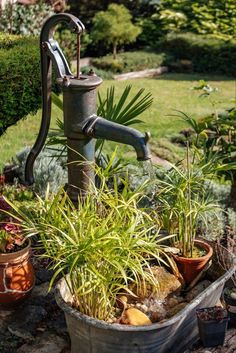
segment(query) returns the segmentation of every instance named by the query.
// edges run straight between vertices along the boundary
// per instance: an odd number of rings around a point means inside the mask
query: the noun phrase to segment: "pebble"
[[[121,323],[137,326],[149,325],[152,324],[152,323],[148,316],[138,309],[134,308],[129,308],[124,312],[124,316],[121,321]]]

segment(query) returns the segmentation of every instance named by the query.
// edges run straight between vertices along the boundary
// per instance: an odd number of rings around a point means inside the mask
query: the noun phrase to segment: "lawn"
[[[173,110],[180,110],[196,118],[200,118],[213,112],[212,104],[208,98],[199,98],[199,92],[190,89],[197,84],[198,80],[203,79],[207,80],[212,86],[218,87],[219,91],[212,96],[219,110],[232,105],[229,101],[236,97],[236,88],[235,79],[218,76],[209,76],[197,74],[166,74],[154,79],[139,79],[127,81],[105,81],[99,90],[104,94],[108,86],[115,85],[117,96],[121,93],[124,87],[129,84],[133,86],[132,90],[135,94],[139,88],[145,88],[146,92],[151,92],[154,100],[151,108],[144,113],[141,118],[145,123],[138,127],[143,131],[150,131],[152,138],[150,142],[153,153],[173,161],[181,156],[181,149],[175,146],[169,142],[168,138],[182,129],[187,125],[179,118],[169,115],[177,113]],[[41,110],[34,116],[29,116],[14,126],[8,129],[7,133],[0,139],[0,147],[1,153],[0,164],[0,168],[16,154],[20,150],[24,147],[32,144],[35,140],[39,129],[41,116]],[[132,157],[134,154],[131,148],[126,146],[119,148],[121,155],[125,154]],[[56,118],[60,117],[60,113],[57,108],[53,107],[52,114],[52,126],[55,126]]]

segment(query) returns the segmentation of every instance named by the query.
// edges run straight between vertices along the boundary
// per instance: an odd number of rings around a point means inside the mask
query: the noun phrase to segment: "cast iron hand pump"
[[[135,148],[138,160],[145,160],[150,159],[150,153],[147,144],[148,138],[148,134],[144,134],[134,129],[111,122],[101,117],[96,116],[96,89],[103,81],[95,75],[80,75],[79,60],[80,62],[80,35],[84,32],[85,28],[82,22],[77,18],[69,14],[64,13],[55,15],[48,19],[43,26],[40,37],[41,62],[42,92],[43,105],[41,125],[38,137],[26,161],[25,174],[25,182],[29,185],[34,183],[33,170],[34,162],[44,145],[48,132],[51,116],[51,96],[52,64],[54,65],[57,76],[57,82],[61,85],[63,93],[64,131],[67,138],[68,154],[68,184],[67,191],[72,201],[77,202],[79,193],[85,194],[88,190],[89,186],[89,182],[94,180],[94,170],[92,163],[95,159],[95,142],[94,138],[100,138],[126,144],[131,145]],[[78,37],[77,54],[77,74],[75,77],[71,72],[69,66],[58,44],[53,38],[55,26],[62,22],[66,23],[72,32],[76,33]]]

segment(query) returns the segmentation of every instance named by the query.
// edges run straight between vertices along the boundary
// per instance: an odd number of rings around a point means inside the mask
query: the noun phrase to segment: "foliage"
[[[109,70],[113,72],[126,72],[143,70],[151,68],[156,68],[164,64],[166,59],[166,55],[162,53],[158,54],[153,52],[145,51],[133,51],[131,52],[126,52],[120,53],[115,60],[109,55],[100,58],[92,59],[92,64],[96,67],[103,69]]]
[[[5,6],[1,14],[0,21],[0,31],[1,31],[13,34],[18,34],[34,36],[39,36],[42,25],[46,18],[53,14],[52,7],[42,1],[32,5],[25,6],[15,3],[8,1]]]
[[[228,75],[235,75],[236,45],[236,40],[226,40],[222,38],[219,38],[208,35],[198,35],[191,33],[185,33],[183,34],[170,34],[155,46],[159,49],[158,50],[166,52],[168,55],[173,57],[173,61],[183,60],[190,60],[193,64],[193,70],[197,72],[208,73],[212,72],[216,73],[220,73]]]
[[[200,92],[200,97],[209,99],[213,109],[213,113],[197,121],[190,116],[182,113],[182,117],[192,129],[192,131],[195,135],[195,143],[197,147],[202,149],[206,159],[209,159],[217,155],[217,157],[221,159],[222,163],[227,164],[228,166],[227,170],[223,169],[218,171],[227,177],[229,170],[236,170],[236,134],[235,130],[236,126],[236,109],[234,100],[233,99],[231,108],[218,112],[217,106],[217,102],[212,98],[212,94],[217,91],[217,88],[212,88],[205,80],[200,80],[198,84],[193,89]]]
[[[107,11],[103,11],[97,12],[93,20],[93,28],[91,36],[96,43],[102,41],[113,47],[113,58],[116,59],[117,47],[126,43],[131,43],[135,41],[137,36],[142,31],[139,27],[132,24],[131,19],[132,17],[128,10],[125,6],[112,3],[108,6]]]
[[[76,34],[71,32],[68,28],[64,28],[64,26],[60,26],[56,32],[54,37],[58,42],[65,56],[69,63],[70,62],[76,59],[77,47],[77,38]],[[88,33],[84,33],[81,37],[81,44],[80,53],[82,58],[85,53],[87,48],[87,46],[92,42]]]
[[[113,78],[113,73],[110,71],[105,70],[95,67],[92,65],[88,66],[85,66],[81,68],[81,72],[84,74],[86,74],[91,70],[93,70],[97,76],[98,76],[104,80],[112,80]]]
[[[33,191],[29,188],[28,188],[23,185],[19,184],[16,182],[13,184],[6,184],[4,183],[0,185],[0,194],[3,195],[12,202],[14,201],[18,201],[20,202],[25,201],[29,201],[33,200],[34,196],[34,195]],[[2,204],[3,200],[0,200],[0,211],[2,208]],[[5,207],[6,211],[7,210],[9,209]],[[1,199],[1,195],[0,197]]]
[[[21,250],[25,245],[24,242],[25,242],[25,238],[23,235],[19,226],[12,224],[9,220],[9,223],[6,223],[1,227],[0,232],[0,254],[3,253],[10,253]]]
[[[36,112],[40,105],[41,99],[40,86],[41,88],[40,75],[40,66],[39,51],[37,41],[33,38],[27,38],[8,36],[2,36],[0,42],[3,37],[3,44],[0,44],[0,59],[1,63],[0,68],[0,104],[1,108],[0,113],[0,136],[4,133],[6,129],[28,114]]]
[[[223,308],[220,306],[216,306],[214,307],[210,307],[201,309],[197,309],[196,313],[198,318],[202,321],[211,321],[213,320],[217,322],[220,322],[226,318],[227,318],[227,311]]]
[[[120,96],[116,102],[115,94],[115,90],[114,86],[108,88],[106,94],[106,98],[102,98],[99,92],[98,95],[98,102],[97,115],[102,117],[110,121],[127,126],[143,122],[136,118],[150,107],[152,103],[152,97],[150,93],[143,95],[145,90],[141,89],[135,94],[133,98],[130,98],[130,95],[132,86],[128,84],[123,91]],[[57,150],[57,145],[61,145],[66,146],[66,139],[64,136],[64,125],[59,119],[57,123],[58,128],[51,131],[47,144],[49,146],[56,146],[56,152]],[[99,148],[98,156],[101,156],[102,150],[104,144],[104,140],[98,140],[96,144],[96,151]],[[57,106],[62,111],[62,102],[59,97],[53,94],[53,101]],[[59,147],[59,155],[63,153]]]
[[[101,184],[99,190],[91,186],[91,192],[83,200],[79,200],[76,208],[62,191],[53,196],[46,195],[46,199],[40,199],[36,208],[32,209],[31,213],[25,213],[18,209],[18,214],[27,235],[38,234],[45,250],[45,256],[53,260],[53,268],[55,272],[51,282],[51,285],[59,274],[63,275],[66,279],[74,299],[73,305],[82,313],[98,319],[107,320],[112,315],[117,293],[131,292],[127,284],[135,283],[137,287],[141,286],[144,280],[155,285],[156,290],[159,290],[152,274],[149,270],[151,259],[165,264],[168,259],[163,250],[158,232],[158,222],[157,218],[138,206],[143,194],[145,185],[134,191],[129,189],[126,177],[123,181],[122,191],[120,192],[115,177],[113,191],[108,187],[102,171],[97,169]]]
[[[65,168],[66,163],[66,159],[62,157],[60,160],[52,157],[51,152],[44,149],[37,158],[34,165],[34,177],[35,181],[33,186],[33,190],[40,195],[44,195],[48,184],[50,184],[51,192],[56,192],[60,187],[66,183],[67,179],[67,172]],[[25,163],[28,155],[30,151],[30,148],[26,148],[19,152],[16,156],[14,163],[19,166],[22,182],[24,179],[24,173]]]
[[[170,169],[160,174],[157,173],[158,180],[157,185],[157,193],[156,198],[159,203],[159,212],[163,223],[163,227],[171,234],[175,234],[175,244],[180,248],[182,257],[191,257],[193,252],[194,241],[196,237],[198,228],[199,221],[206,223],[208,214],[214,214],[219,208],[218,203],[212,198],[206,186],[206,181],[214,177],[216,167],[213,167],[211,161],[207,162],[194,150],[191,160],[189,147],[187,147],[187,160],[186,165],[182,164],[172,165]]]
[[[222,1],[218,0],[210,0],[212,1],[204,0],[191,1],[185,0],[162,0],[160,6],[157,10],[161,12],[165,11],[169,11],[173,16],[167,16],[165,25],[169,31],[175,26],[177,14],[182,14],[186,20],[181,22],[180,30],[186,30],[201,34],[215,34],[229,36],[235,36],[236,32],[235,30],[236,26],[236,4],[234,0],[226,0]]]
[[[12,201],[15,201],[16,199],[11,197],[12,194],[8,192],[6,185],[1,185],[0,208],[0,253],[9,253],[20,250],[21,248],[25,246],[24,243],[25,239],[22,233],[22,230],[19,223],[13,217],[9,217],[9,213],[11,210],[11,206],[9,201],[4,197],[10,196]]]

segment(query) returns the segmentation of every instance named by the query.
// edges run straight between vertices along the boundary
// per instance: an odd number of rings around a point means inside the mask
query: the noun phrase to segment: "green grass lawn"
[[[154,100],[152,106],[140,117],[145,123],[138,127],[143,131],[150,131],[152,138],[150,142],[153,153],[173,160],[181,155],[181,149],[169,143],[168,137],[173,134],[178,132],[187,125],[179,118],[169,116],[175,114],[174,110],[180,110],[196,118],[200,118],[213,112],[213,108],[208,98],[199,98],[199,92],[191,90],[198,80],[203,79],[207,80],[212,86],[218,87],[219,91],[213,95],[213,99],[217,102],[217,106],[219,110],[223,108],[231,106],[230,99],[234,99],[236,95],[236,88],[235,79],[217,76],[209,76],[197,74],[166,74],[154,79],[139,79],[127,81],[105,81],[99,90],[104,94],[108,86],[115,85],[117,96],[121,93],[125,86],[129,84],[133,86],[132,91],[135,93],[138,89],[143,88],[147,91],[152,93]],[[41,110],[34,116],[29,116],[14,126],[8,129],[5,135],[1,137],[0,142],[1,157],[0,158],[0,168],[16,154],[21,149],[32,144],[35,140],[39,129],[41,117]],[[119,149],[121,155],[125,154],[132,157],[134,154],[132,148],[127,146],[122,146]],[[52,127],[55,127],[55,120],[60,117],[60,113],[57,108],[53,107],[52,114]]]

